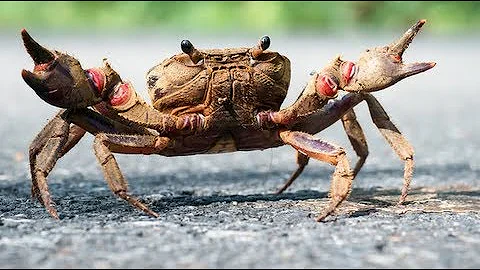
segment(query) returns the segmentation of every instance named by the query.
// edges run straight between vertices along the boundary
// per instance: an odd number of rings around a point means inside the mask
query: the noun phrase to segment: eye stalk
[[[202,54],[197,50],[189,40],[183,40],[181,43],[181,48],[184,53],[188,55],[193,63],[196,64],[203,58]]]
[[[264,35],[259,41],[258,44],[251,49],[251,54],[253,58],[254,59],[258,59],[263,52],[268,49],[271,43],[269,36]]]

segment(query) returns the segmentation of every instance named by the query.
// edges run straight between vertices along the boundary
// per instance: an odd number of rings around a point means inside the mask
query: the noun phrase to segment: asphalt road
[[[336,216],[323,223],[315,223],[314,218],[326,205],[332,167],[312,160],[300,178],[283,195],[274,195],[275,191],[296,167],[294,151],[287,147],[258,151],[198,156],[176,157],[118,155],[117,159],[130,184],[130,190],[161,215],[156,219],[146,216],[115,197],[108,188],[93,154],[91,136],[85,138],[56,165],[49,178],[50,190],[62,220],[52,220],[41,206],[30,199],[30,179],[28,167],[28,146],[33,138],[56,110],[39,99],[20,77],[21,68],[31,69],[32,64],[23,49],[18,33],[3,33],[0,54],[2,74],[0,112],[0,268],[354,268],[480,268],[480,126],[477,95],[478,38],[443,39],[430,36],[427,30],[418,36],[404,56],[406,61],[437,61],[435,69],[406,80],[376,95],[399,128],[415,148],[416,165],[411,191],[405,206],[396,206],[402,184],[403,165],[373,125],[364,103],[358,106],[357,114],[368,139],[370,155],[355,181],[351,197],[340,207]],[[45,45],[72,53],[86,66],[98,66],[104,56],[142,93],[145,84],[144,75],[149,68],[171,54],[179,52],[180,35],[161,39],[154,34],[127,37],[95,36],[95,47],[88,36],[58,36],[40,32],[31,34]],[[307,80],[309,72],[320,67],[340,52],[347,59],[355,60],[363,48],[390,43],[397,33],[389,33],[374,38],[364,35],[316,37],[306,36],[272,38],[271,49],[287,53],[292,62],[292,86],[285,105],[292,103]],[[195,36],[190,38],[198,48],[254,45],[257,39],[232,37],[222,38]],[[316,135],[345,147],[353,164],[355,156],[339,123]]]

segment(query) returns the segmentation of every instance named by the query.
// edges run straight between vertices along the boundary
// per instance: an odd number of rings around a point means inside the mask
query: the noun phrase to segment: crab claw
[[[78,60],[71,56],[57,51],[51,51],[38,44],[24,28],[21,32],[22,39],[27,52],[33,60],[35,65],[33,71],[22,70],[22,76],[24,80],[36,93],[43,100],[52,105],[63,108],[81,108],[90,106],[98,103],[102,101],[102,93],[105,83],[105,76],[101,69],[83,70]]]
[[[371,92],[380,90],[390,86],[407,77],[429,70],[437,64],[433,62],[424,62],[404,64],[402,58],[403,54],[415,37],[423,25],[425,24],[426,20],[420,20],[407,30],[400,38],[389,45],[381,47],[376,47],[372,49],[368,49],[361,54],[359,60],[355,65],[349,61],[341,71],[345,84],[342,88],[347,91],[357,92],[360,91]]]

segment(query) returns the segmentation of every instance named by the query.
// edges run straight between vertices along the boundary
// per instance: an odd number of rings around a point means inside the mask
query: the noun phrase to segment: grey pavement
[[[404,55],[405,61],[437,61],[437,66],[428,72],[409,78],[375,95],[384,106],[393,121],[414,147],[416,164],[411,193],[405,206],[396,206],[402,184],[403,165],[372,123],[365,104],[359,104],[356,110],[369,144],[370,156],[355,181],[351,197],[341,205],[336,216],[323,223],[314,222],[314,218],[326,205],[332,166],[312,160],[298,180],[282,195],[273,194],[295,168],[295,151],[287,146],[261,151],[179,157],[117,155],[118,162],[129,182],[131,191],[161,215],[156,219],[146,216],[114,196],[108,188],[93,153],[91,136],[87,136],[56,165],[49,178],[50,190],[61,217],[60,221],[53,220],[40,204],[31,200],[28,155],[28,144],[57,110],[39,99],[20,77],[21,68],[32,69],[32,64],[24,50],[18,32],[2,32],[0,47],[2,80],[0,84],[0,241],[0,268],[355,268],[480,268],[480,132],[478,86],[479,37],[443,38],[431,36],[426,25]],[[125,36],[54,35],[50,32],[30,32],[43,45],[71,53],[80,59],[84,67],[99,66],[103,56],[146,97],[144,75],[150,67],[180,50],[181,35],[156,33],[129,33]],[[288,55],[292,63],[292,84],[284,106],[293,102],[308,79],[310,71],[320,68],[337,54],[354,61],[364,48],[388,43],[401,33],[385,33],[374,37],[365,34],[273,36],[271,48]],[[189,37],[197,48],[250,46],[256,43],[258,37],[213,37],[197,35]],[[315,136],[345,147],[352,163],[357,159],[339,123]]]

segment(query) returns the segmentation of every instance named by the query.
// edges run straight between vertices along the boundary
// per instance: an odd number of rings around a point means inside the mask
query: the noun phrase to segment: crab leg
[[[358,159],[353,171],[354,178],[356,176],[362,167],[365,162],[368,155],[368,147],[365,136],[361,127],[356,118],[355,111],[352,109],[341,118],[344,129],[351,143],[351,144],[359,159]],[[296,179],[301,174],[308,163],[309,157],[297,151],[297,160],[298,168],[284,184],[275,194],[280,194],[288,188]]]
[[[61,150],[69,139],[69,126],[71,125],[60,117],[65,111],[61,110],[41,131],[35,138],[31,144],[29,151],[30,167],[32,179],[32,198],[37,199],[43,204],[52,217],[59,219],[54,203],[51,198],[48,188],[47,177],[61,155]]]
[[[78,110],[74,112],[62,109],[41,131],[32,142],[29,150],[30,166],[32,178],[32,197],[38,199],[45,207],[52,217],[59,219],[54,203],[49,192],[47,181],[47,177],[58,160],[67,153],[70,149],[76,145],[86,132],[86,130],[93,133],[98,133],[100,129],[112,131],[117,130],[124,133],[135,133],[132,129],[121,124],[107,121],[96,113],[90,110]],[[77,122],[79,125],[70,123]]]
[[[102,167],[106,181],[114,194],[127,201],[135,207],[154,217],[160,216],[155,212],[151,210],[144,204],[128,193],[128,184],[126,179],[123,175],[114,156],[113,155],[112,150],[118,153],[136,153],[149,154],[158,152],[168,146],[169,138],[150,135],[121,135],[101,133],[96,135],[94,142],[94,150],[98,161]]]
[[[284,192],[298,177],[301,174],[308,163],[310,158],[306,155],[299,151],[297,151],[297,155],[296,158],[298,167],[297,168],[290,177],[284,184],[281,188],[276,191],[275,194],[280,194]]]
[[[170,139],[165,137],[154,135],[149,131],[140,127],[135,128],[121,124],[91,110],[86,109],[73,111],[68,114],[68,120],[83,128],[89,132],[95,135],[94,145],[93,145],[96,157],[102,168],[107,183],[114,194],[125,200],[135,207],[154,217],[158,217],[158,214],[151,210],[137,198],[128,193],[128,182],[121,172],[113,153],[136,154],[153,154],[158,153],[170,145]]]
[[[398,205],[404,203],[407,196],[412,178],[414,167],[413,155],[415,154],[411,145],[391,121],[383,108],[376,98],[372,95],[367,93],[349,93],[342,98],[329,104],[310,117],[294,125],[293,129],[313,134],[320,132],[334,123],[341,119],[350,141],[359,159],[356,164],[355,168],[352,172],[352,181],[363,165],[368,155],[368,148],[364,134],[356,118],[353,108],[362,101],[366,101],[373,121],[381,133],[401,160],[405,161],[404,170],[404,181]],[[345,192],[345,188],[349,185],[347,181],[334,175],[331,191],[331,203],[317,219],[319,222],[327,216],[331,214],[335,208],[349,195]],[[290,136],[288,141],[283,138],[286,136],[281,137],[285,143],[292,145],[300,152],[307,156],[307,162],[309,157],[314,157],[305,151],[305,145],[319,145],[324,142],[318,140],[305,133],[296,132],[306,139],[307,143],[300,144]],[[301,172],[306,165],[302,166],[297,160],[299,167],[289,181],[282,187],[281,192],[290,185]],[[300,136],[296,135],[293,138]]]
[[[382,106],[374,96],[370,95],[366,95],[366,101],[368,105],[373,122],[398,156],[402,160],[405,162],[404,173],[404,182],[401,195],[398,204],[404,203],[407,196],[412,178],[414,167],[414,163],[413,158],[414,152],[413,148],[410,144],[391,121]]]
[[[358,173],[364,164],[369,153],[368,151],[368,147],[364,133],[361,127],[356,118],[356,115],[353,109],[351,109],[341,118],[344,129],[353,148],[358,157],[358,159],[353,171],[355,177]]]
[[[391,121],[383,108],[376,98],[372,95],[367,93],[360,94],[356,93],[349,93],[341,99],[329,104],[313,115],[308,119],[296,125],[294,129],[313,134],[318,133],[331,125],[349,113],[351,109],[362,101],[366,101],[368,106],[371,117],[374,123],[384,137],[401,160],[405,161],[404,170],[404,182],[400,199],[399,204],[403,203],[408,193],[409,186],[412,178],[414,165],[413,157],[414,153],[412,146]],[[360,158],[357,164],[358,170],[362,167],[358,164],[363,164],[362,159],[366,158],[368,154],[368,150],[365,142],[363,146],[359,147],[360,151],[355,150]],[[362,141],[364,136],[360,136],[355,140]]]
[[[316,138],[309,134],[297,131],[290,131],[286,130],[279,133],[281,138],[285,143],[290,145],[307,156],[329,163],[335,166],[335,170],[333,174],[331,187],[329,195],[331,199],[327,208],[317,217],[317,221],[321,221],[333,212],[340,203],[347,198],[351,190],[352,182],[354,177],[349,165],[349,163],[344,149],[322,140]]]
[[[409,187],[412,179],[414,167],[414,151],[412,146],[393,123],[379,102],[373,95],[366,93],[361,94],[351,93],[345,96],[340,100],[336,101],[331,105],[323,109],[312,117],[308,122],[313,124],[304,126],[307,132],[316,133],[331,125],[348,112],[361,101],[365,100],[368,106],[371,117],[374,123],[384,138],[385,138],[399,158],[405,162],[404,169],[404,183],[402,189],[402,193],[398,203],[402,204],[405,200],[408,194]],[[358,148],[360,151],[355,150],[360,158],[357,164],[359,170],[368,154],[368,149],[365,141],[364,145]],[[360,136],[356,139],[361,141],[364,136]]]
[[[47,177],[50,172],[55,165],[58,159],[64,156],[71,148],[75,146],[84,135],[86,131],[75,125],[71,125],[62,118],[65,110],[61,110],[42,130],[36,137],[30,146],[29,153],[30,165],[32,180],[32,189],[31,187],[32,198],[37,199],[44,205],[52,216],[59,219],[55,209],[48,190]]]

